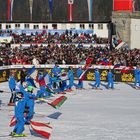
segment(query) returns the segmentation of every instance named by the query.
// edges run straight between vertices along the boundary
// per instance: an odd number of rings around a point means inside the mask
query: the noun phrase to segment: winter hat
[[[28,88],[28,91],[32,92],[30,91],[33,91],[34,88],[32,87],[34,86],[28,86],[27,90]]]

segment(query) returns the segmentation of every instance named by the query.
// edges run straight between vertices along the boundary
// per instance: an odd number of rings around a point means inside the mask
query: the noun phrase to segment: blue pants
[[[25,120],[24,122],[24,117],[18,117],[16,118],[17,122],[15,126],[14,131],[16,134],[22,134],[24,130],[24,126]]]
[[[64,92],[65,89],[66,91],[67,83],[66,81],[62,81],[61,87],[60,90],[62,92]]]
[[[79,80],[78,83],[77,87],[79,88],[83,88],[83,81]]]
[[[69,86],[68,84],[67,88],[70,89],[74,86],[74,80],[69,80]]]
[[[40,98],[44,97],[45,94],[45,98],[46,97],[49,97],[50,93],[46,91],[46,89],[43,85],[42,87],[41,85],[40,90],[38,90],[36,97],[39,98]]]
[[[34,112],[34,106],[32,105],[33,106],[29,106],[29,110],[27,111],[29,111],[26,116],[26,121],[25,119],[26,123],[29,123],[32,118],[33,118]]]
[[[100,80],[98,78],[95,82],[95,84],[93,84],[93,87],[99,87],[100,85]]]
[[[108,80],[108,87],[109,89],[111,85],[111,88],[114,88],[114,81],[112,80]]]
[[[135,81],[134,86],[137,86],[137,82],[138,83],[140,87],[140,80],[139,76],[135,76]]]

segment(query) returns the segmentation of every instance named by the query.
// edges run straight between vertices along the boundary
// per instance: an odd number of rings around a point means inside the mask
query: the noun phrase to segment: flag
[[[13,116],[10,122],[9,126],[11,127],[16,126],[14,125],[18,122],[17,121],[16,119],[15,116]]]
[[[33,79],[37,79],[36,78],[38,71],[36,69],[31,75],[30,73],[30,77],[32,77]]]
[[[92,13],[93,5],[92,7],[93,1],[94,0],[87,0],[88,2],[88,7],[89,17],[89,21],[92,21]]]
[[[49,0],[49,4],[50,14],[50,18],[52,21],[52,15],[53,5],[52,1],[53,3],[53,0]]]
[[[115,64],[113,69],[119,68],[121,65],[119,64]]]
[[[84,71],[83,72],[80,76],[79,79],[81,81],[83,81],[85,77],[85,74],[89,68]]]
[[[109,61],[105,58],[103,60],[98,63],[101,65],[110,66],[111,65]]]
[[[34,130],[32,131],[34,131],[38,134],[39,134],[44,137],[48,139],[49,139],[50,136],[52,131],[52,127],[47,124],[38,122],[30,121],[31,128]]]
[[[26,81],[28,83],[28,87],[30,85],[34,87],[36,87],[34,80],[35,79],[29,78],[27,78]]]
[[[28,75],[26,76],[29,76],[34,73],[36,69],[34,65],[32,68],[28,70],[26,74]]]
[[[133,9],[133,0],[114,0],[113,10],[116,11],[132,11]]]
[[[125,67],[121,69],[121,73],[127,73],[131,70],[134,70],[134,67],[132,66],[128,66],[130,67]]]
[[[93,58],[87,58],[86,61],[86,63],[84,67],[82,68],[85,70],[90,67],[93,60]]]
[[[73,6],[74,0],[68,0],[68,21],[73,21]]]
[[[58,112],[56,112],[47,116],[48,117],[54,119],[58,119],[59,117],[62,113]]]
[[[67,97],[63,96],[60,96],[60,97],[54,100],[53,102],[49,103],[48,104],[57,109],[57,108],[61,107],[63,103],[67,100]]]

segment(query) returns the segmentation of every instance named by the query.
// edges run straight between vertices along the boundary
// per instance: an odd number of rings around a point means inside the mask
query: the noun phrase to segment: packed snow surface
[[[73,89],[72,93],[67,93],[65,96],[69,97],[65,102],[59,109],[55,109],[50,106],[46,103],[35,103],[35,114],[33,120],[36,121],[45,123],[49,122],[53,129],[50,140],[140,140],[140,90],[135,90],[130,86],[124,83],[115,83],[115,90],[108,90],[104,87],[100,87],[104,90],[95,90],[90,88],[87,81],[84,85],[86,89],[84,90],[79,90]],[[46,139],[40,137],[34,133],[30,134],[30,126],[28,125],[25,126],[25,132],[27,135],[27,137],[21,138],[12,138],[8,135],[13,129],[13,127],[9,127],[9,123],[11,118],[14,114],[13,107],[7,106],[10,97],[10,93],[3,92],[5,93],[0,93],[1,106],[0,107],[0,140],[41,140]],[[8,83],[6,82],[4,83],[0,83],[0,89],[9,92]],[[50,102],[55,99],[62,95],[56,95],[53,97],[51,97],[47,100]],[[47,117],[53,113],[59,116],[55,118]]]

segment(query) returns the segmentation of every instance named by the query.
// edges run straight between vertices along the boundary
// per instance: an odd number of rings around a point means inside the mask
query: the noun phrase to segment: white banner
[[[11,36],[7,37],[2,37],[1,35],[0,39],[0,43],[10,43],[12,41],[12,37]]]

